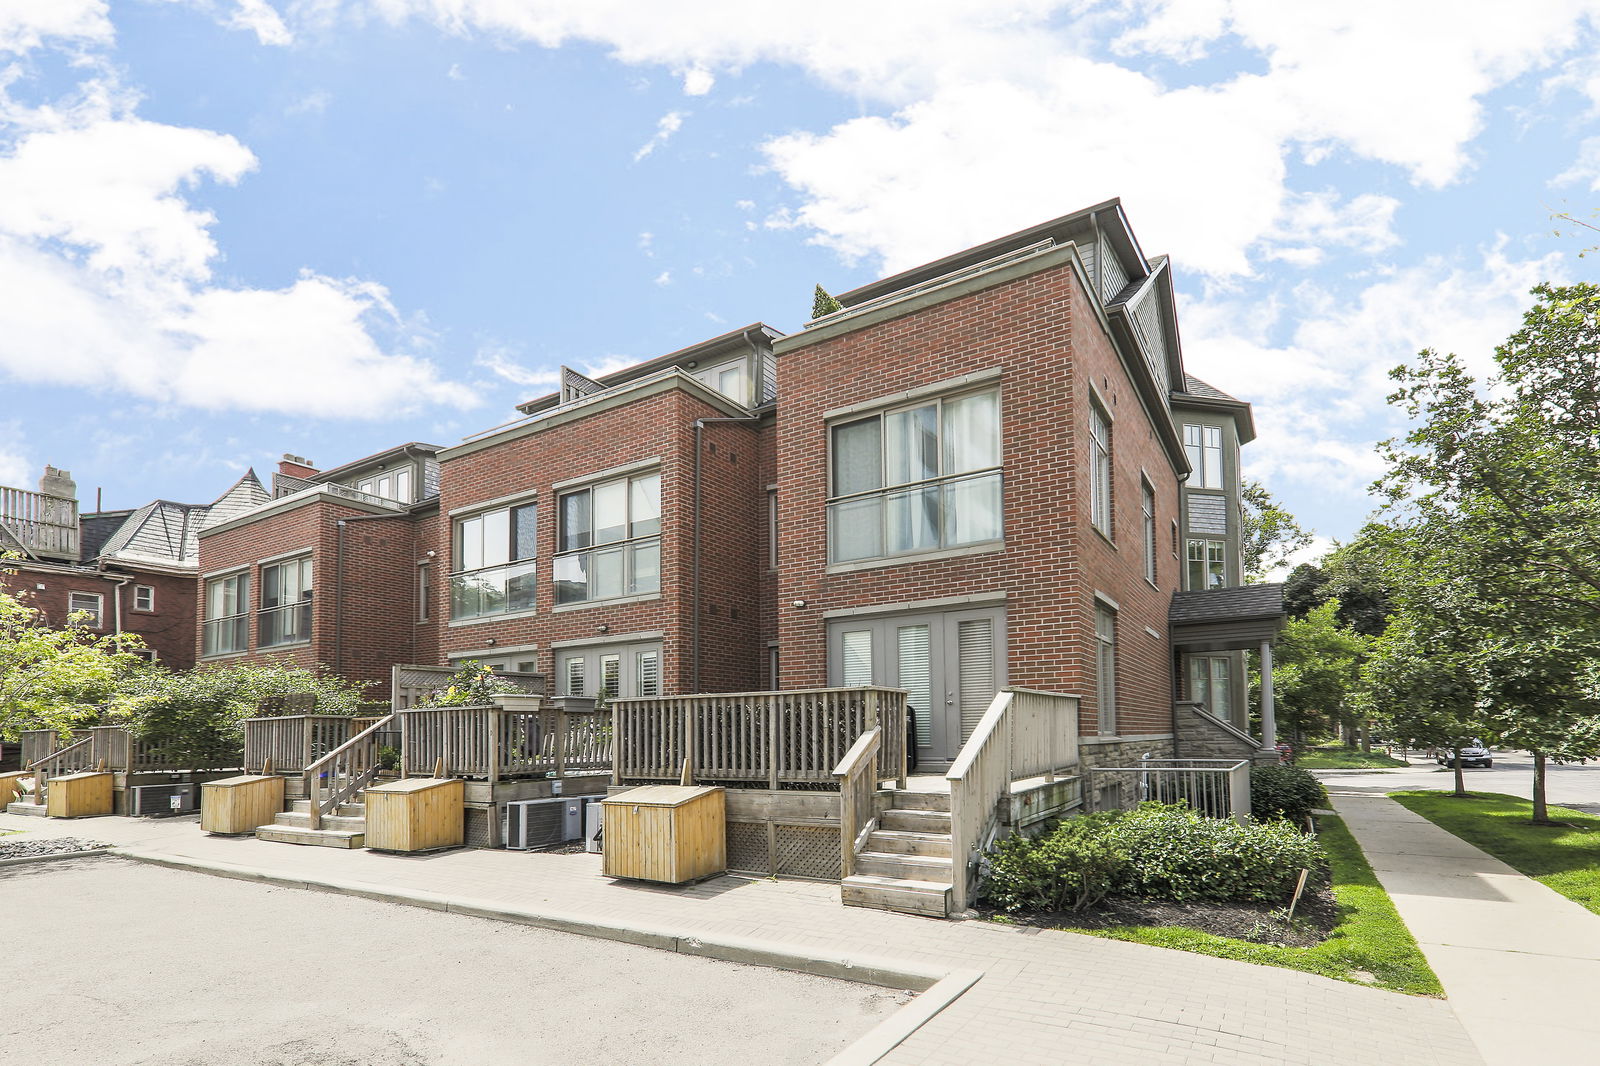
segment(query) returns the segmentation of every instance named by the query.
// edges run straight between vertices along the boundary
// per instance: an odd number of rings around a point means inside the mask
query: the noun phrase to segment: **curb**
[[[0,859],[0,868],[53,861],[102,856],[112,854],[112,845],[102,845],[98,847],[74,851],[49,853],[44,855],[28,856]]]
[[[722,961],[774,968],[918,993],[917,998],[888,1017],[827,1062],[827,1066],[867,1066],[878,1061],[982,979],[983,971],[975,969],[948,970],[870,954],[803,953],[784,943],[745,938],[686,935],[668,927],[602,921],[577,912],[523,910],[495,903],[416,890],[404,891],[375,887],[369,883],[288,876],[253,867],[114,848],[44,857],[77,857],[87,854],[112,854],[146,864],[291,888],[320,891],[592,937]]]

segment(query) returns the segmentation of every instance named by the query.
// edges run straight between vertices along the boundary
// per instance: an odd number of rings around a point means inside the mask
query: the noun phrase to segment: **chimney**
[[[312,466],[310,460],[303,457],[285,453],[278,467],[278,474],[299,478],[309,478],[319,473],[318,469]]]
[[[43,474],[39,480],[39,491],[42,494],[76,501],[76,484],[69,472],[46,464]]]

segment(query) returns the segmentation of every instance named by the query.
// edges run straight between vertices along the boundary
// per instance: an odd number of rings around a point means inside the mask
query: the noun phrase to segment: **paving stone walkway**
[[[1382,795],[1341,793],[1337,782],[1329,782],[1329,794],[1435,971],[1458,1014],[1489,1066],[1523,1066],[1530,1063],[1574,1063],[1600,1060],[1600,917]]]
[[[1165,1064],[1482,1066],[1482,1060],[1449,1005],[1289,971],[1077,935],[971,921],[950,922],[840,906],[838,885],[723,877],[684,889],[609,881],[600,875],[599,856],[475,850],[406,857],[203,835],[192,818],[167,820],[104,818],[69,822],[0,815],[0,827],[56,836],[89,836],[115,844],[123,854],[168,862],[224,865],[245,876],[255,873],[360,891],[401,893],[434,906],[447,899],[472,907],[586,919],[715,942],[881,960],[925,970],[981,970],[982,979],[881,1061],[899,1066],[986,1064],[1104,1066]]]

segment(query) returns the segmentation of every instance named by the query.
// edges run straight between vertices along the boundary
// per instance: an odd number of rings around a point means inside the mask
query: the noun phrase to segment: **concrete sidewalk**
[[[1382,795],[1339,793],[1337,782],[1329,782],[1331,797],[1438,976],[1453,1007],[1489,1066],[1595,1061],[1600,1050],[1600,917]]]
[[[881,1060],[893,1064],[1072,1064],[1076,1066],[1174,1064],[1479,1066],[1482,1062],[1448,1004],[1289,971],[1077,935],[973,921],[950,922],[840,906],[838,884],[722,877],[686,889],[615,882],[600,876],[599,856],[463,850],[408,857],[203,835],[192,818],[159,821],[117,818],[59,821],[0,815],[0,828],[108,841],[131,857],[505,918],[624,937],[675,938],[701,952],[756,962],[764,949],[775,963],[797,954],[933,973],[981,972],[981,979]]]

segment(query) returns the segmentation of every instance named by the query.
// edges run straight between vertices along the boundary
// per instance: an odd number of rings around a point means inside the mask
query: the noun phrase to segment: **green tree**
[[[1460,752],[1463,739],[1488,733],[1476,677],[1476,642],[1470,636],[1441,627],[1437,615],[1408,613],[1397,615],[1383,634],[1371,642],[1369,656],[1361,667],[1359,688],[1351,700],[1360,713],[1384,722],[1393,737],[1413,746],[1447,747],[1455,753],[1455,791],[1458,796],[1466,795]]]
[[[1246,480],[1241,485],[1242,515],[1241,549],[1245,582],[1256,582],[1286,563],[1295,552],[1311,543],[1312,534],[1301,527],[1290,513],[1285,510],[1259,482]]]
[[[1346,700],[1356,684],[1359,665],[1367,643],[1365,638],[1340,625],[1336,618],[1340,604],[1332,599],[1312,609],[1302,618],[1289,618],[1275,647],[1274,686],[1277,717],[1299,737],[1322,731],[1348,719]]]
[[[0,736],[14,739],[20,731],[39,728],[54,729],[66,733],[93,720],[98,714],[95,705],[109,698],[122,680],[143,668],[143,662],[133,653],[145,645],[136,635],[101,636],[88,629],[80,616],[71,617],[65,627],[47,626],[41,613],[13,594],[0,589]]]
[[[821,285],[817,284],[815,288],[812,315],[813,320],[844,309],[843,305],[834,297],[827,292]]]

